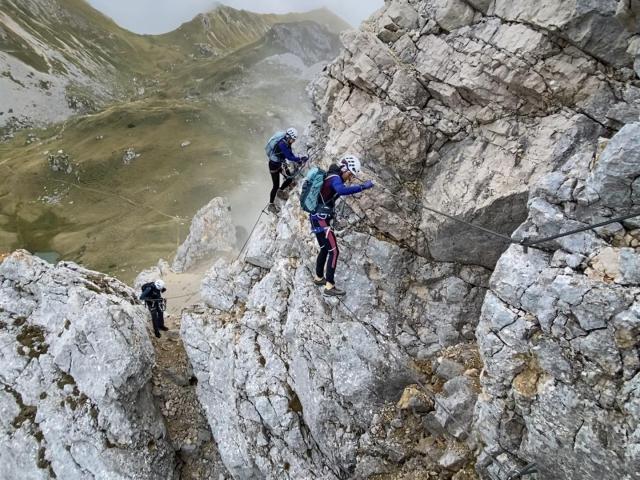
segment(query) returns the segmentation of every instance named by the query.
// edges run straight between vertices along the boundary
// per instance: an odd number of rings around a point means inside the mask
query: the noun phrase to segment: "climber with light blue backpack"
[[[308,157],[299,157],[294,154],[291,147],[298,137],[298,133],[296,129],[292,127],[283,132],[278,132],[271,137],[266,145],[265,149],[269,162],[269,170],[272,179],[273,187],[270,193],[268,209],[275,214],[278,210],[275,204],[276,195],[286,199],[287,195],[286,190],[290,187],[293,182],[294,178],[286,163],[287,161],[302,165],[308,161]],[[286,177],[284,183],[280,186],[280,176]]]
[[[307,174],[300,195],[301,208],[309,214],[312,231],[316,236],[320,248],[320,252],[317,258],[315,276],[313,280],[315,285],[324,287],[322,295],[337,297],[344,296],[346,292],[335,286],[335,274],[339,253],[336,237],[331,225],[335,217],[335,204],[339,197],[357,194],[375,186],[371,180],[352,186],[345,185],[353,180],[361,171],[361,161],[353,155],[345,155],[338,164],[331,165],[327,172],[314,166]]]

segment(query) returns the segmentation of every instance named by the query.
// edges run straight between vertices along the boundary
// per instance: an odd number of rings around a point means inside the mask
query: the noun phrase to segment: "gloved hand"
[[[363,191],[364,190],[370,189],[374,187],[374,185],[373,181],[369,180],[366,181],[366,182],[362,184]]]
[[[303,157],[301,157],[302,162],[303,164],[307,162],[308,162],[309,158],[310,157],[305,156]]]

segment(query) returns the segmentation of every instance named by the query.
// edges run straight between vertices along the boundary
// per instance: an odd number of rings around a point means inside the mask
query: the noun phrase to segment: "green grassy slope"
[[[162,257],[171,259],[178,244],[187,237],[191,216],[215,196],[231,197],[236,225],[246,229],[251,228],[255,212],[264,206],[270,185],[263,148],[272,132],[292,124],[302,128],[311,118],[310,106],[305,92],[306,81],[292,77],[287,67],[260,63],[263,59],[284,51],[263,37],[254,42],[215,58],[184,61],[169,69],[153,58],[141,66],[154,81],[142,97],[132,101],[115,103],[96,114],[76,117],[43,130],[21,131],[12,142],[0,143],[0,253],[24,247],[34,252],[55,252],[63,258],[115,275],[127,281]],[[60,150],[69,154],[81,178],[50,170],[47,156]],[[129,37],[125,34],[116,44],[118,49],[136,49],[137,36]],[[141,156],[126,166],[122,161],[127,148],[134,148]],[[148,46],[146,37],[141,39],[150,50],[164,48],[159,44]],[[123,69],[136,67],[133,63],[121,63]],[[131,61],[114,58],[112,64]],[[185,140],[191,142],[187,148],[180,147]],[[34,135],[40,140],[30,141],[28,135]],[[99,14],[98,20],[112,24]]]
[[[150,99],[113,107],[99,114],[76,119],[68,123],[62,134],[60,127],[35,132],[44,142],[20,146],[26,139],[26,131],[11,144],[0,144],[0,211],[0,252],[20,247],[35,251],[56,251],[64,258],[112,273],[127,281],[162,257],[170,259],[179,243],[186,238],[191,216],[215,196],[233,196],[240,185],[247,182],[253,194],[246,206],[254,209],[265,203],[268,187],[263,145],[272,131],[290,122],[302,126],[309,112],[293,115],[273,100],[273,92],[266,92],[258,99],[226,98],[221,102],[200,103]],[[64,150],[78,166],[80,182],[74,176],[49,171],[46,153]],[[122,160],[125,150],[132,147],[142,155],[126,166]],[[292,91],[303,93],[304,83],[288,85]],[[47,203],[45,196],[59,198],[51,204]],[[237,225],[245,225],[245,219],[236,216]],[[184,140],[192,143],[186,149],[180,146]],[[262,196],[254,194],[262,188]]]
[[[54,58],[45,59],[42,50],[56,51],[67,62],[77,67],[88,76],[96,75],[96,67],[105,67],[122,74],[150,73],[156,70],[160,61],[170,61],[179,59],[177,52],[172,54],[163,47],[156,45],[144,36],[137,35],[124,29],[82,0],[2,0],[0,27],[6,34],[4,39],[0,40],[3,51],[7,51],[39,71],[46,71],[48,59],[56,73],[65,73],[68,69],[63,62]],[[34,38],[39,45],[34,45],[23,38],[22,32]]]

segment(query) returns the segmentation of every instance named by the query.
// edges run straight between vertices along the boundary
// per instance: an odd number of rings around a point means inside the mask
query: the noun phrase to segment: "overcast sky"
[[[216,2],[212,0],[88,0],[93,6],[112,18],[121,26],[137,33],[164,33],[174,29],[184,22],[190,20],[196,15],[212,9]],[[227,0],[220,2],[235,8],[240,8],[257,12],[276,13],[285,13],[295,11],[304,11],[325,6],[355,26],[384,4],[384,0]]]

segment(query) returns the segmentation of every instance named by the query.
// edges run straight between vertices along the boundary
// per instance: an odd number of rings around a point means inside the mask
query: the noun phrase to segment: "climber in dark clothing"
[[[320,191],[319,207],[316,213],[310,214],[311,225],[321,249],[316,262],[316,271],[314,279],[314,283],[319,286],[324,286],[323,295],[328,296],[343,296],[347,292],[336,288],[334,278],[339,255],[339,251],[335,234],[331,227],[331,222],[335,216],[335,202],[341,196],[346,196],[356,194],[375,186],[371,180],[364,183],[352,186],[346,186],[345,182],[351,181],[361,170],[360,160],[356,157],[351,155],[346,155],[341,160],[339,165],[331,165]]]
[[[142,293],[139,298],[144,301],[151,314],[155,337],[159,338],[161,337],[160,330],[165,331],[169,330],[164,324],[164,310],[166,306],[166,300],[162,297],[162,293],[166,292],[165,284],[163,280],[155,280],[157,281],[147,283],[142,286]]]
[[[269,169],[271,176],[273,187],[270,193],[269,205],[268,208],[274,213],[278,212],[274,202],[278,192],[286,190],[293,183],[293,178],[286,164],[287,161],[302,164],[309,159],[306,157],[297,157],[292,151],[291,146],[297,139],[298,133],[295,128],[289,128],[281,139],[277,140],[275,136],[270,140],[267,148],[267,152],[269,159]],[[281,186],[280,184],[280,175],[288,177]]]

